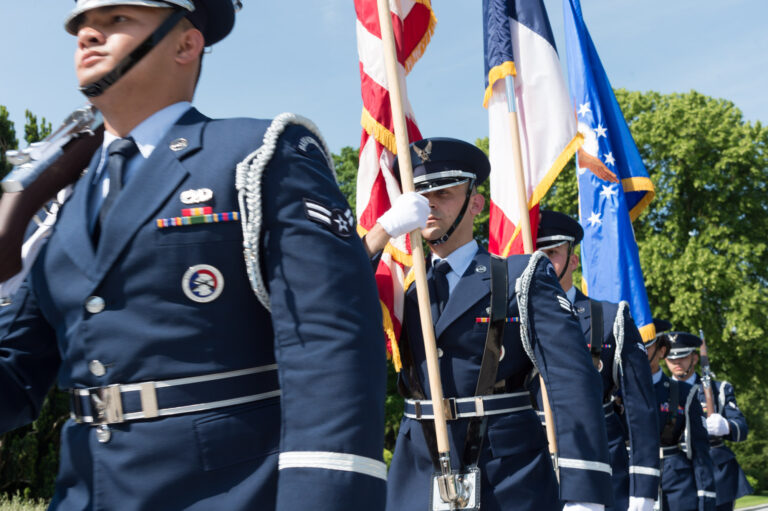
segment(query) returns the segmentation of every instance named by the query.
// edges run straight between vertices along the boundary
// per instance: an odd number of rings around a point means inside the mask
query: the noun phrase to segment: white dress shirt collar
[[[697,384],[697,374],[694,372],[690,377],[685,380],[681,380],[676,377],[673,376],[674,379],[678,381],[683,381],[688,384],[693,385]]]
[[[451,266],[451,271],[447,274],[447,278],[449,286],[449,290],[452,292],[459,280],[467,269],[479,249],[477,242],[474,239],[453,251],[448,256],[444,258]],[[432,263],[433,265],[441,258],[432,253]]]
[[[657,383],[661,380],[663,372],[660,368],[657,372],[652,375],[652,380],[654,385],[655,384]]]
[[[177,122],[179,118],[191,108],[191,102],[183,101],[168,106],[156,112],[135,127],[128,136],[133,138],[140,152],[144,159],[148,159],[159,142],[172,126]],[[110,143],[120,137],[106,131],[105,132],[102,146],[104,155]]]

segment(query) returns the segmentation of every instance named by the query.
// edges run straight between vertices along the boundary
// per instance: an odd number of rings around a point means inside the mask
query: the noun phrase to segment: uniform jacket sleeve
[[[561,501],[585,502],[609,505],[613,501],[607,438],[601,400],[602,382],[594,367],[579,324],[557,279],[554,269],[548,259],[542,257],[537,263],[529,294],[528,311],[531,326],[530,339],[538,368],[544,379],[553,413],[559,453],[560,481]]]
[[[737,442],[746,441],[748,433],[748,428],[746,420],[743,414],[740,410],[736,402],[734,388],[729,382],[723,381],[717,386],[718,394],[716,397],[719,412],[728,422],[730,430],[729,434],[723,438],[727,440]]]
[[[626,307],[624,313],[625,335],[621,356],[621,376],[620,381],[630,442],[630,496],[653,498],[657,496],[660,473],[659,468],[659,441],[656,406],[656,398],[646,352],[639,332]]]
[[[53,382],[60,364],[60,359],[54,331],[42,315],[37,305],[36,298],[30,288],[29,277],[13,297],[11,304],[0,308],[0,389],[0,433],[9,431],[33,421],[39,414],[44,399]]]
[[[696,484],[699,503],[699,511],[714,511],[716,506],[716,491],[714,475],[714,465],[709,453],[709,445],[703,412],[699,400],[694,397],[686,407],[686,412],[689,422],[689,427],[686,431],[686,435],[690,438],[690,445],[692,449],[692,461]]]
[[[315,138],[307,129],[295,126],[286,129],[265,172],[262,185],[264,223],[262,264],[268,284],[281,389],[282,426],[279,461],[278,510],[306,509],[335,510],[343,501],[345,509],[384,509],[386,468],[382,460],[386,357],[378,297],[369,261],[353,224],[348,225],[349,235],[311,219],[305,208],[305,198],[331,211],[346,212],[349,207],[337,186],[318,142],[307,144],[307,137]]]

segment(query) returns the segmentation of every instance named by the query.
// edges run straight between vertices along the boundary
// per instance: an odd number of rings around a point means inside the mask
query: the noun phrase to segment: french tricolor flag
[[[489,114],[489,158],[491,163],[489,249],[492,253],[505,256],[523,252],[518,198],[515,188],[513,165],[515,146],[512,142],[512,131],[510,125],[510,112],[517,111],[521,156],[534,245],[538,221],[538,204],[565,165],[582,143],[583,139],[577,131],[577,123],[561,68],[545,6],[542,0],[483,0],[485,72],[485,91],[484,104]]]

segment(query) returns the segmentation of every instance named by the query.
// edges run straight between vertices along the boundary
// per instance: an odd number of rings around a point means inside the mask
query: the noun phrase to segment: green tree
[[[485,200],[485,206],[482,212],[474,218],[474,238],[483,246],[487,247],[489,239],[489,219],[490,197],[490,187],[489,180],[478,186],[478,192],[484,196]],[[475,139],[475,145],[483,151],[487,156],[489,151],[489,142],[488,137]]]
[[[5,151],[15,149],[18,147],[18,142],[13,122],[9,118],[9,113],[6,107],[0,104],[0,181],[11,170],[12,165],[8,163],[5,154]]]
[[[340,189],[345,196],[353,211],[356,211],[356,184],[359,156],[359,149],[346,146],[341,149],[340,154],[332,154],[338,181]]]
[[[617,90],[616,95],[656,190],[656,196],[634,225],[647,291],[654,315],[671,320],[675,329],[696,332],[702,328],[707,338],[712,364],[719,378],[733,382],[751,429],[749,441],[734,446],[747,472],[756,477],[763,488],[768,488],[768,415],[762,393],[768,383],[768,315],[768,247],[763,234],[768,231],[768,150],[768,130],[759,123],[745,122],[740,110],[729,101],[707,97],[694,91],[682,94],[643,93]],[[572,167],[563,172],[546,198],[545,206],[575,215],[577,211],[577,189],[574,171]]]
[[[28,144],[40,141],[50,134],[52,130],[51,123],[46,121],[46,117],[42,117],[38,126],[38,117],[29,110],[25,110],[25,116],[26,120],[25,129],[25,139]]]

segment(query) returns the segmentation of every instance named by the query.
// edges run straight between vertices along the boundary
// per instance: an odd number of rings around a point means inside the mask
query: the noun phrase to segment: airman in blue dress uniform
[[[600,393],[594,391],[600,384],[576,318],[544,253],[498,259],[506,270],[507,284],[501,286],[501,310],[504,326],[495,374],[482,374],[491,305],[491,267],[497,262],[473,240],[473,218],[483,210],[484,200],[475,188],[489,175],[490,166],[485,154],[472,144],[453,139],[431,138],[410,144],[416,192],[398,200],[364,238],[370,254],[379,251],[389,238],[420,227],[431,248],[427,274],[443,389],[452,411],[448,424],[453,467],[480,467],[481,509],[490,511],[516,509],[561,510],[565,501],[565,509],[596,510],[611,502],[610,469]],[[389,473],[387,509],[401,511],[430,509],[430,478],[436,470],[433,419],[415,285],[406,291],[404,327],[400,347],[405,361],[400,381],[406,404]],[[535,366],[541,371],[550,394],[559,446],[560,486],[556,482],[544,432],[531,405],[530,380]],[[489,380],[494,392],[478,394],[479,380]],[[485,433],[473,434],[467,430],[472,421],[481,423]]]
[[[657,493],[659,478],[659,439],[657,434],[655,397],[645,349],[640,334],[631,317],[626,302],[620,305],[588,298],[573,285],[573,273],[579,266],[578,256],[574,254],[574,248],[583,239],[583,229],[579,223],[567,215],[553,211],[541,211],[536,247],[548,255],[559,277],[560,282],[579,319],[582,331],[602,379],[601,396],[603,404],[611,461],[614,502],[611,510],[650,511]]]
[[[734,388],[729,382],[712,380],[712,385],[716,411],[707,417],[706,422],[710,445],[710,455],[714,463],[717,498],[717,511],[729,511],[734,509],[734,501],[742,496],[750,494],[754,491],[749,484],[743,471],[739,465],[732,450],[724,442],[725,440],[738,442],[746,440],[748,433],[746,419],[736,403]],[[699,400],[706,416],[708,411],[701,377],[695,372],[699,357],[695,350],[701,346],[701,340],[692,336],[677,338],[666,361],[668,367],[674,379],[699,387]]]
[[[355,232],[354,218],[335,181],[328,150],[311,122],[291,114],[269,121],[250,119],[211,120],[190,106],[203,49],[228,35],[236,13],[231,0],[79,0],[65,25],[77,37],[76,70],[81,87],[105,118],[104,144],[62,208],[47,244],[42,248],[25,283],[0,312],[0,426],[4,432],[34,420],[55,377],[72,399],[72,418],[62,429],[60,467],[51,508],[62,510],[255,510],[383,510],[387,470],[382,460],[385,381],[385,356],[379,304],[368,258]]]
[[[659,430],[661,441],[662,469],[660,491],[661,511],[715,511],[716,494],[713,464],[709,452],[705,418],[698,397],[697,386],[671,379],[661,371],[660,362],[663,357],[671,356],[670,347],[678,343],[678,339],[696,336],[682,332],[657,333],[656,338],[646,343],[658,405]]]

